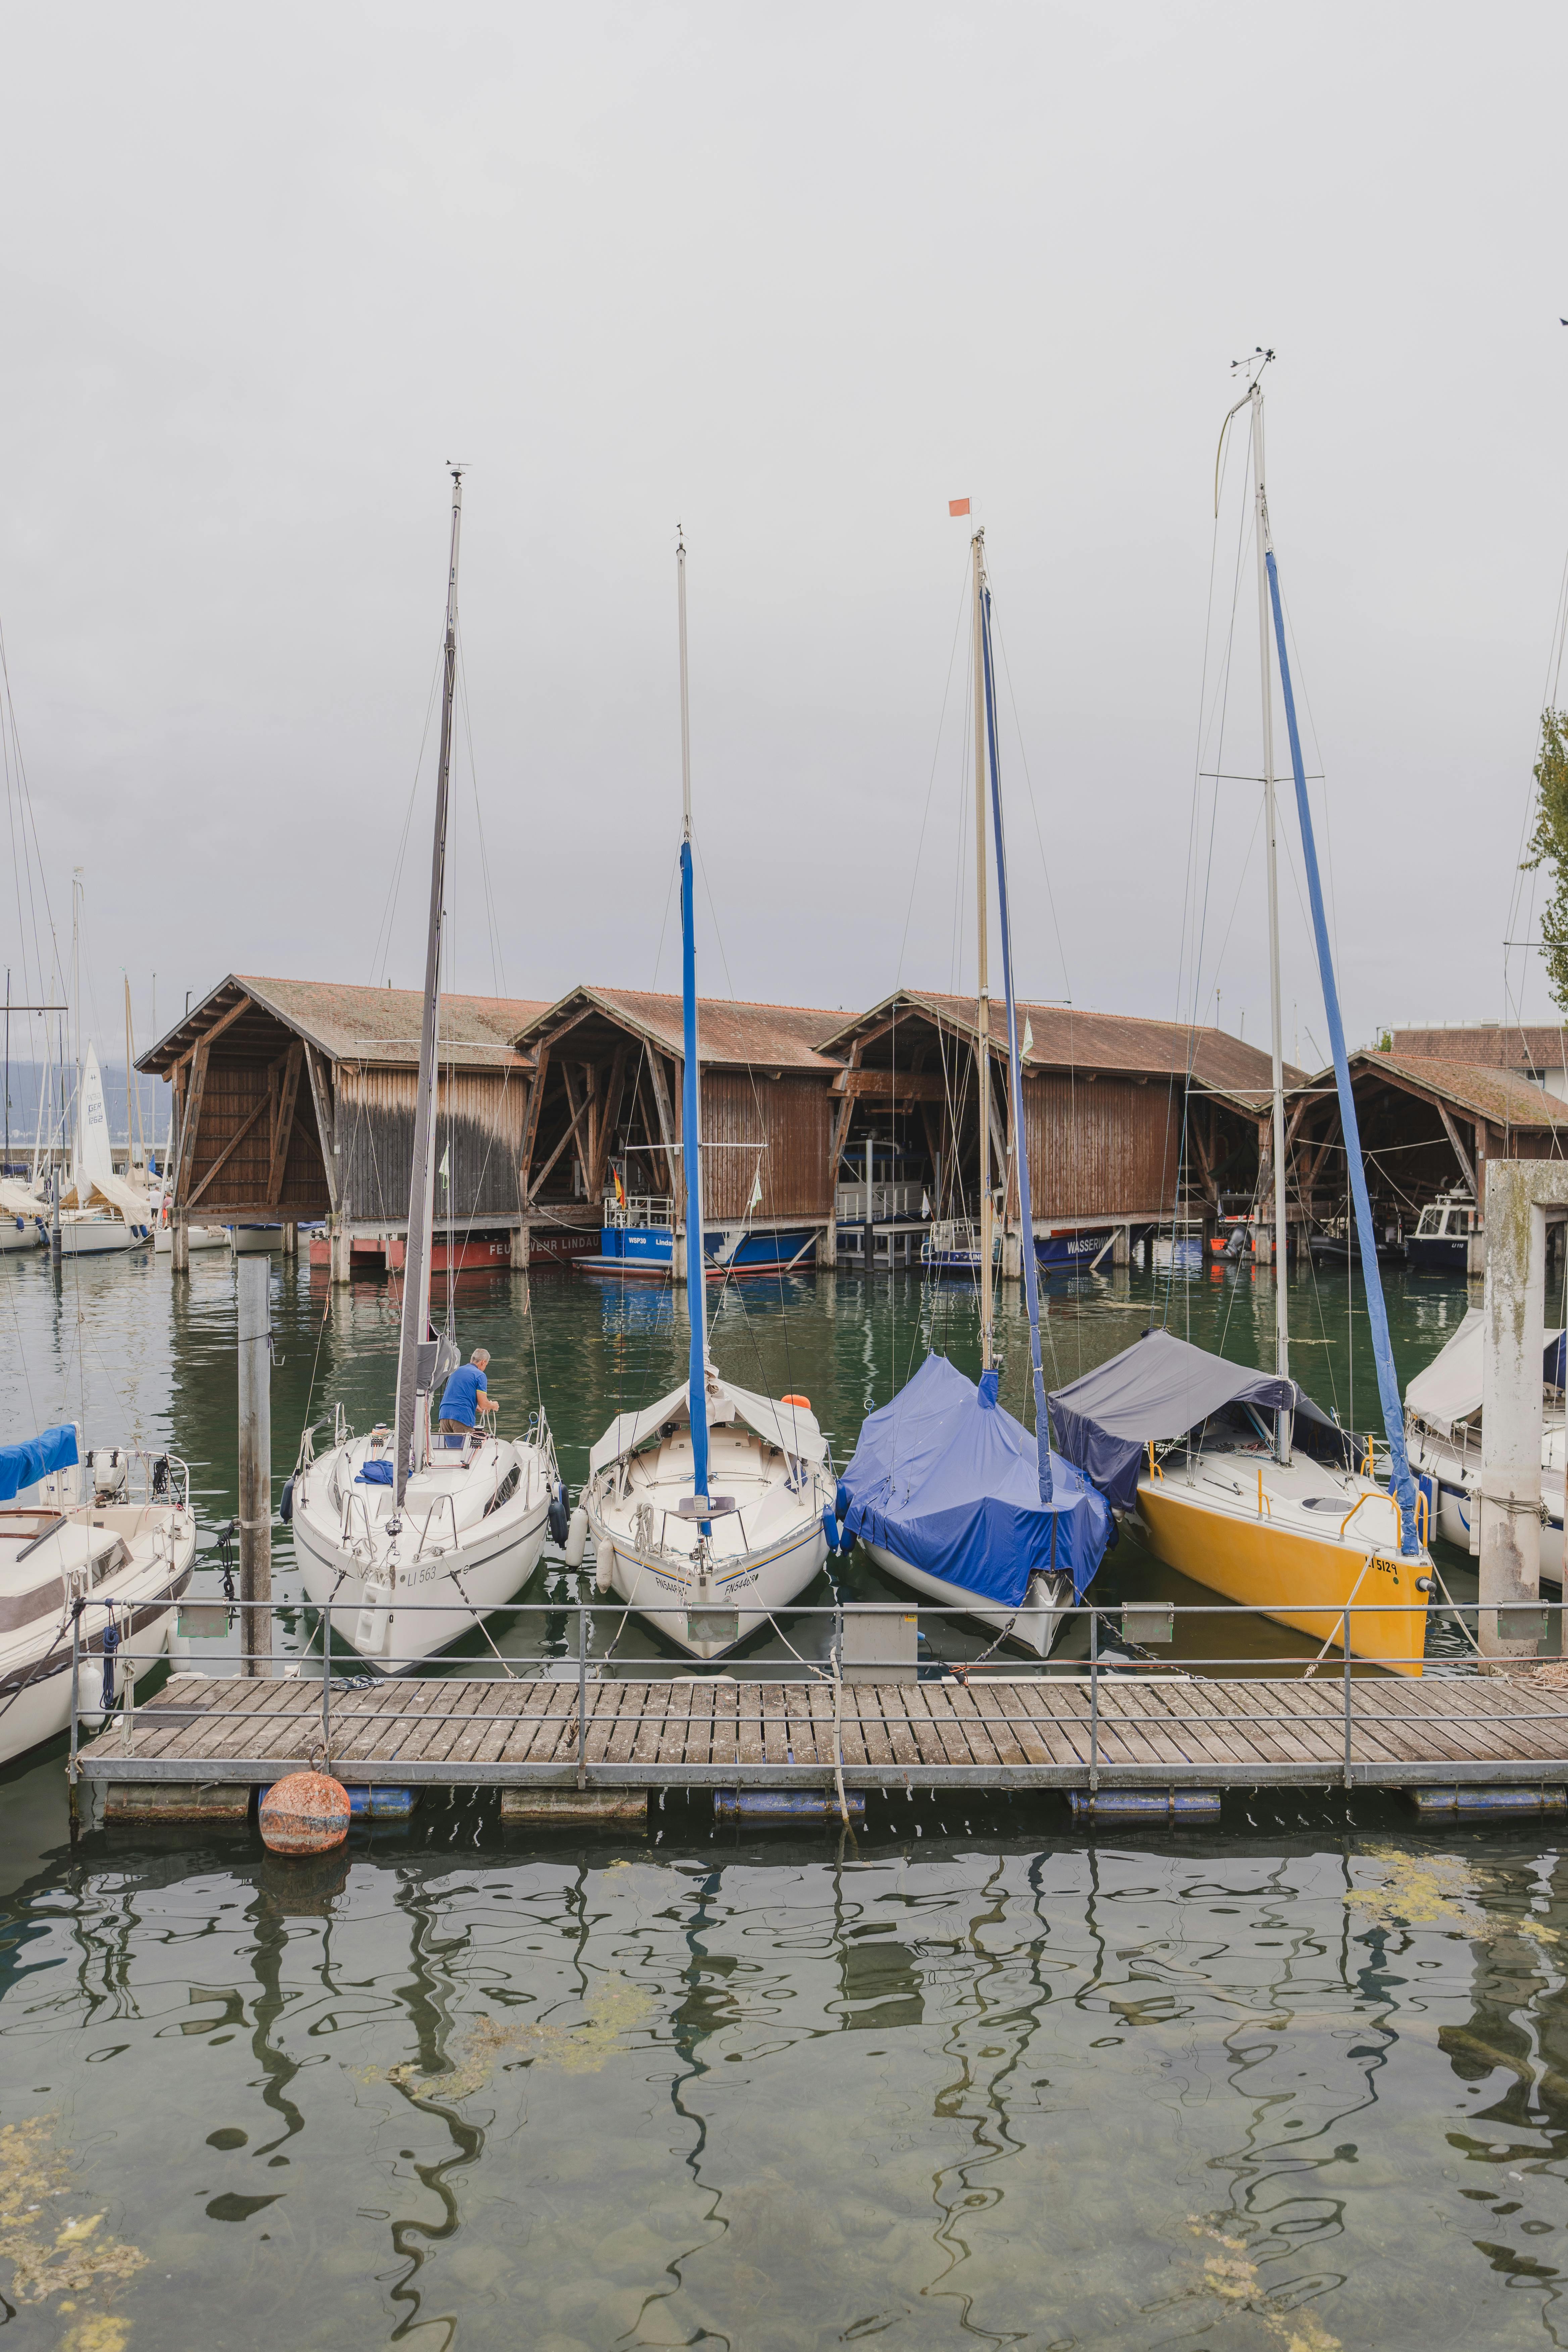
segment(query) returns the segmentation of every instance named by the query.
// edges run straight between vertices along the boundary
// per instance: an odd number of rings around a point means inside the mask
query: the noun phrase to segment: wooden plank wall
[[[447,1157],[447,1181],[437,1180],[436,1215],[461,1220],[491,1215],[515,1220],[520,1211],[519,1164],[528,1087],[525,1073],[510,1070],[443,1072],[439,1083],[436,1163]],[[406,1217],[412,1166],[417,1072],[412,1069],[338,1064],[334,1073],[344,1215],[363,1222],[401,1221]]]

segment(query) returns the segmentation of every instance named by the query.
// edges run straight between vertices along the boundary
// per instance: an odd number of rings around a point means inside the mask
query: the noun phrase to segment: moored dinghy
[[[542,1412],[524,1440],[504,1440],[474,1429],[457,1438],[431,1432],[432,1396],[458,1360],[454,1340],[432,1337],[429,1320],[436,1159],[435,1145],[445,866],[454,693],[461,471],[455,467],[444,682],[425,987],[395,1422],[357,1439],[341,1426],[332,1449],[317,1459],[307,1432],[289,1498],[301,1577],[310,1601],[330,1613],[331,1631],[384,1673],[400,1672],[473,1630],[477,1615],[500,1607],[516,1595],[539,1562],[559,1487],[552,1441]]]
[[[835,1486],[826,1442],[805,1398],[763,1399],[724,1381],[708,1361],[695,950],[684,544],[678,551],[684,826],[680,852],[684,1055],[681,1154],[686,1179],[686,1284],[690,1335],[688,1384],[638,1413],[619,1415],[590,1452],[590,1479],[580,1498],[581,1522],[595,1538],[599,1590],[615,1591],[689,1654],[707,1660],[720,1656],[804,1591],[826,1561]],[[580,1557],[581,1534],[574,1536],[567,1558]]]

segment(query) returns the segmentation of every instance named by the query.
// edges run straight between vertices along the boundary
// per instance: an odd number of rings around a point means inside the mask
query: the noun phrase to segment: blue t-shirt
[[[440,1401],[437,1419],[453,1421],[465,1426],[474,1426],[476,1423],[476,1398],[487,1393],[486,1372],[478,1366],[468,1364],[461,1367],[449,1378]]]

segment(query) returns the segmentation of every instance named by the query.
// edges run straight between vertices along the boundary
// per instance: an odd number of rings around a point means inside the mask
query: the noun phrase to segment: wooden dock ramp
[[[654,1790],[749,1786],[820,1788],[841,1773],[847,1790],[968,1787],[990,1790],[1311,1786],[1409,1788],[1433,1785],[1568,1783],[1568,1691],[1481,1676],[1411,1679],[1363,1675],[1319,1681],[1026,1675],[954,1681],[843,1685],[710,1677],[563,1679],[441,1675],[330,1690],[316,1677],[238,1680],[185,1673],[173,1675],[156,1699],[112,1720],[78,1756],[81,1776],[119,1785],[259,1783],[322,1760],[347,1785]]]

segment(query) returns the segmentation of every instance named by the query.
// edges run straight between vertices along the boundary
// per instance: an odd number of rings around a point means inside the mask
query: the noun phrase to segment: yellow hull
[[[1404,1675],[1421,1675],[1427,1601],[1415,1583],[1430,1568],[1425,1553],[1410,1558],[1378,1551],[1372,1554],[1352,1545],[1209,1507],[1147,1476],[1139,1485],[1138,1507],[1155,1555],[1171,1568],[1233,1601],[1255,1608],[1318,1645],[1343,1641],[1343,1608],[1352,1602],[1359,1612],[1375,1604],[1376,1613],[1351,1616],[1352,1654]]]

